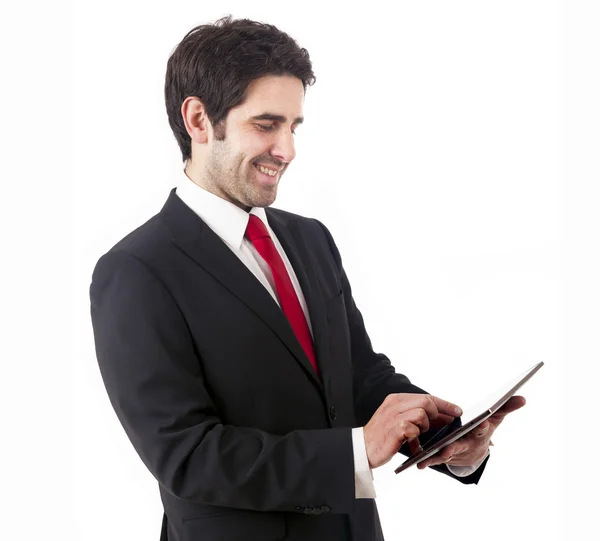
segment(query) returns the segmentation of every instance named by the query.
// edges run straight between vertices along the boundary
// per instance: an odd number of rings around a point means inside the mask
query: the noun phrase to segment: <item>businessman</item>
[[[137,452],[157,481],[164,508],[161,541],[242,540],[383,540],[371,472],[408,447],[413,448],[462,412],[456,405],[427,393],[396,372],[385,354],[374,353],[332,236],[321,222],[272,208],[282,176],[295,158],[294,134],[302,123],[305,89],[316,82],[307,51],[274,26],[228,17],[190,31],[172,53],[166,69],[165,98],[169,122],[185,162],[162,209],[103,255],[95,267],[90,288],[92,319],[98,362],[112,406]],[[506,414],[524,405],[522,397],[516,397],[476,430],[418,466],[434,468],[464,483],[477,483],[488,459],[489,439]]]

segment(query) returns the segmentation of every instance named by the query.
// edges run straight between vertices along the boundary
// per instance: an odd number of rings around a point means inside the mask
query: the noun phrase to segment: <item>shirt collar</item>
[[[235,250],[240,250],[244,237],[249,218],[249,213],[230,202],[200,187],[191,180],[182,169],[177,178],[177,186],[176,193],[189,208],[194,212],[227,244]],[[260,207],[254,207],[249,211],[260,218],[272,236],[272,232],[268,224],[265,208]]]

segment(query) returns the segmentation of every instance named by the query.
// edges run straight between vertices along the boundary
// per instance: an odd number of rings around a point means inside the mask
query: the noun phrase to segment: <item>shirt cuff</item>
[[[373,475],[369,464],[365,444],[363,427],[352,429],[352,437],[355,477],[355,498],[376,498]]]
[[[459,467],[461,466],[452,466],[448,464],[446,465],[449,471],[454,475],[458,477],[467,477],[473,473],[482,465],[485,460],[490,454],[489,449],[485,456],[477,463],[473,465],[469,466]]]

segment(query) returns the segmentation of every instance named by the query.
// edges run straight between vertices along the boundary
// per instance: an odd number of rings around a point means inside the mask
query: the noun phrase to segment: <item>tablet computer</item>
[[[544,362],[539,362],[517,378],[512,380],[482,401],[465,411],[459,421],[446,425],[424,444],[421,451],[411,456],[394,471],[397,474],[435,454],[449,444],[468,433],[497,411],[543,366]]]

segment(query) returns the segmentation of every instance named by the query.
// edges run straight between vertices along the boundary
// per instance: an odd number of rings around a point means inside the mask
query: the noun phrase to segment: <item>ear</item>
[[[183,101],[181,108],[181,112],[187,132],[193,142],[197,144],[203,144],[207,142],[209,133],[213,128],[208,118],[202,101],[198,98],[193,96],[189,96]]]

